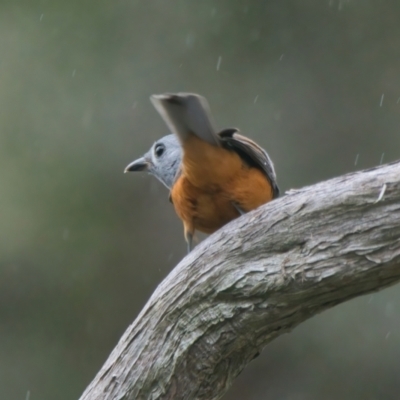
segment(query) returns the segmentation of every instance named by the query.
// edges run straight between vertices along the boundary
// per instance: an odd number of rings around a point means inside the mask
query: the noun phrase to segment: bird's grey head
[[[182,149],[175,134],[170,134],[160,139],[153,144],[149,151],[140,158],[132,162],[125,168],[125,172],[138,171],[146,171],[153,175],[170,190],[179,171],[182,157]]]

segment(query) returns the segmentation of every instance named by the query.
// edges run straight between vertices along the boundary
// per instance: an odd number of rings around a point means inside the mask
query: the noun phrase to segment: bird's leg
[[[193,245],[193,239],[194,231],[193,227],[188,226],[185,222],[184,224],[184,233],[185,239],[187,243],[187,253],[189,254],[193,248],[192,243]]]
[[[237,211],[238,211],[240,215],[244,215],[246,213],[237,203],[233,202],[232,203],[232,204]]]
[[[193,236],[192,234],[188,234],[186,238],[187,244],[187,253],[189,254],[191,252],[192,248],[192,242]]]

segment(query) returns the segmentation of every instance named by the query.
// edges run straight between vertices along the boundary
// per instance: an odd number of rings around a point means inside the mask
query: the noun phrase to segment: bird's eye
[[[155,154],[157,158],[161,157],[165,150],[165,146],[162,144],[157,144],[155,148]]]

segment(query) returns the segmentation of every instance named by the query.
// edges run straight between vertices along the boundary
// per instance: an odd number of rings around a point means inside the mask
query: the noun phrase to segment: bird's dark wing
[[[277,184],[275,170],[272,162],[266,151],[250,139],[238,133],[238,129],[232,128],[223,130],[218,134],[224,147],[229,148],[235,151],[250,165],[252,165],[260,169],[266,176],[271,184],[273,191],[273,198],[279,197],[279,189]]]

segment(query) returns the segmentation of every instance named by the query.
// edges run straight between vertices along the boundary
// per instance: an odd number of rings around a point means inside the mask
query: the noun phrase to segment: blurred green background
[[[168,201],[166,188],[147,175],[122,173],[125,166],[148,149],[155,140],[168,132],[149,101],[149,95],[166,91],[196,91],[207,97],[219,127],[235,126],[266,148],[274,161],[282,191],[400,158],[400,2],[392,0],[277,0],[271,1],[159,0],[75,1],[1,0],[0,13],[0,399],[61,400],[77,399],[102,365],[115,344],[149,298],[153,290],[186,253],[181,224]],[[285,399],[398,399],[400,390],[400,286],[354,300],[312,319],[274,342],[242,373],[224,399],[234,400]]]

